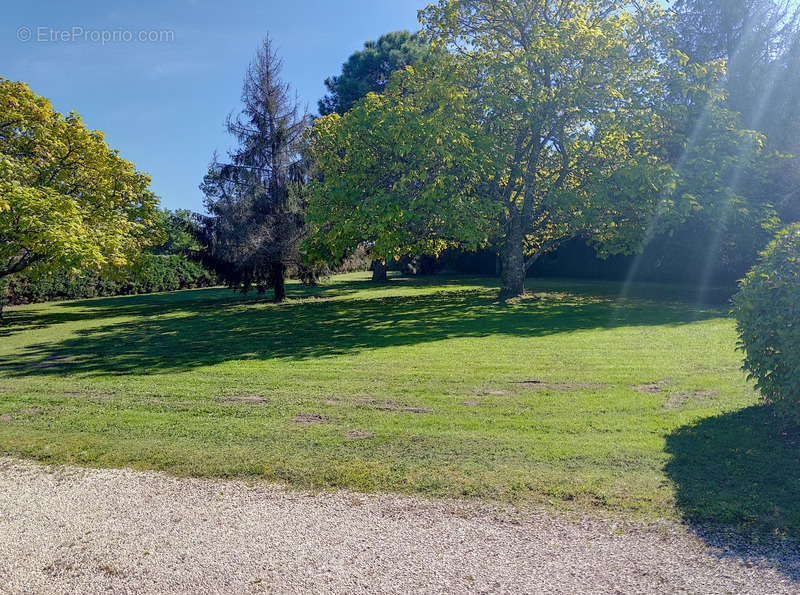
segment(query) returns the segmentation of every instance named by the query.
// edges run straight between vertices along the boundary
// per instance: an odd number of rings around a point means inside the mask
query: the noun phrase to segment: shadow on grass
[[[60,302],[56,311],[19,310],[13,307],[6,309],[3,322],[0,326],[0,337],[8,336],[57,324],[89,320],[96,320],[129,316],[144,316],[194,310],[211,304],[215,307],[224,307],[240,304],[248,304],[271,301],[271,295],[253,291],[247,294],[236,293],[228,288],[209,288],[194,290],[184,290],[164,293],[94,298]],[[353,281],[349,282],[331,283],[323,286],[307,287],[294,286],[294,297],[328,297],[332,295],[347,295],[369,287],[368,282]]]
[[[684,324],[720,315],[718,311],[692,308],[683,304],[628,301],[622,307],[612,300],[585,295],[550,295],[513,304],[501,304],[494,297],[494,288],[458,289],[420,295],[380,297],[365,293],[338,300],[326,299],[372,287],[368,282],[343,282],[294,292],[299,298],[276,306],[263,297],[234,295],[224,289],[132,298],[75,302],[81,312],[42,314],[47,325],[72,316],[95,320],[128,316],[132,318],[75,330],[74,336],[61,342],[29,345],[0,366],[0,370],[19,375],[64,373],[139,374],[186,370],[231,360],[301,359],[336,355],[392,346],[412,345],[458,337],[482,337],[498,334],[532,337],[589,329],[642,325]],[[392,281],[391,287],[430,285],[406,280]],[[444,285],[440,278],[432,285]],[[25,315],[36,319],[36,312]]]
[[[774,417],[768,406],[754,406],[739,411],[718,415],[678,429],[668,436],[666,450],[673,457],[664,470],[675,484],[679,509],[698,535],[722,551],[721,555],[745,558],[764,557],[795,581],[800,581],[800,562],[796,553],[800,542],[800,429],[788,426]]]

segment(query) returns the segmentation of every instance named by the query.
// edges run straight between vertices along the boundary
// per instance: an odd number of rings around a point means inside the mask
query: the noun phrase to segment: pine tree
[[[281,80],[282,61],[274,50],[270,39],[266,37],[246,72],[241,98],[243,106],[238,116],[228,115],[226,129],[237,140],[237,148],[229,153],[229,160],[223,164],[215,157],[201,187],[205,195],[206,216],[198,216],[201,226],[200,236],[206,248],[207,263],[221,274],[230,287],[245,292],[254,287],[260,292],[273,288],[275,301],[285,299],[285,279],[290,272],[303,273],[299,248],[305,236],[303,187],[307,179],[307,162],[303,156],[303,136],[312,119],[290,93],[290,86]]]

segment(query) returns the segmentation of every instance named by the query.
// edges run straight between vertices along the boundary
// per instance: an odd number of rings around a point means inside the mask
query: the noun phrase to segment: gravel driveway
[[[388,495],[368,496],[346,492],[311,495],[268,485],[250,486],[244,482],[176,479],[163,474],[118,470],[49,469],[30,463],[0,458],[0,592],[27,593],[163,592],[168,593],[270,592],[295,593],[385,592],[670,593],[800,593],[796,551],[773,552],[772,561],[754,556],[749,559],[713,551],[679,526],[620,524],[607,520],[561,518],[542,512],[520,518],[478,504],[428,501]]]

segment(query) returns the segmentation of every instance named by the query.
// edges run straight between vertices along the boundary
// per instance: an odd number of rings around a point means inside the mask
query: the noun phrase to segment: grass
[[[243,296],[219,289],[30,306],[8,310],[8,323],[0,329],[0,452],[49,462],[162,470],[181,475],[266,478],[308,488],[342,487],[488,499],[629,512],[648,517],[678,517],[722,523],[756,535],[800,531],[797,500],[800,463],[793,436],[781,436],[741,371],[734,326],[724,309],[681,302],[681,288],[637,285],[625,300],[616,284],[536,280],[528,286],[535,296],[507,304],[496,302],[494,280],[460,278],[394,279],[385,286],[372,286],[363,275],[348,275],[312,290],[290,285],[290,301],[277,306],[256,295]]]

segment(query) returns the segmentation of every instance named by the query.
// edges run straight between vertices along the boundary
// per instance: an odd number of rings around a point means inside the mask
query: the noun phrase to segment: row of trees
[[[183,222],[198,242],[202,259],[236,289],[273,289],[277,300],[283,299],[287,274],[310,282],[353,253],[368,254],[378,274],[399,257],[489,247],[502,255],[502,297],[522,294],[526,271],[543,254],[579,237],[603,255],[635,252],[648,245],[679,248],[708,270],[720,264],[749,264],[781,223],[800,219],[798,192],[800,57],[799,15],[788,0],[677,0],[666,10],[656,2],[609,0],[442,0],[420,11],[421,33],[389,33],[350,57],[339,76],[329,78],[317,120],[306,112],[281,77],[281,62],[268,39],[245,74],[241,112],[226,123],[238,146],[223,159],[215,158],[203,182],[207,213]],[[23,84],[0,79],[0,286],[15,274],[77,269],[118,270],[165,241],[164,222],[146,175],[107,147],[100,132],[86,129],[77,113],[62,115]]]
[[[789,114],[796,86],[797,24],[789,4],[766,0],[677,1],[666,11],[657,3],[607,0],[442,0],[420,12],[421,33],[390,33],[352,56],[339,75],[325,81],[329,94],[319,103],[322,117],[313,122],[279,79],[280,63],[268,40],[252,64],[244,83],[242,116],[227,121],[240,146],[225,164],[214,162],[203,187],[211,217],[200,217],[211,257],[234,288],[275,287],[276,299],[283,298],[283,275],[293,270],[307,279],[361,247],[379,264],[409,255],[492,246],[502,255],[502,298],[521,295],[527,270],[542,255],[577,237],[592,244],[601,255],[635,252],[658,236],[699,243],[696,256],[711,268],[723,259],[750,259],[797,206],[793,135],[779,132],[775,114]]]

